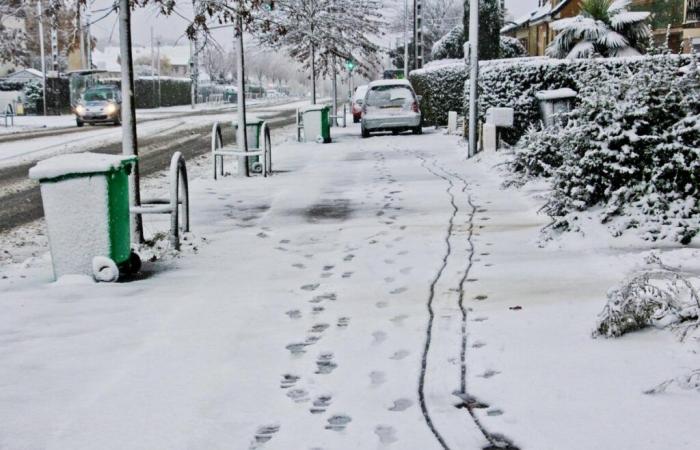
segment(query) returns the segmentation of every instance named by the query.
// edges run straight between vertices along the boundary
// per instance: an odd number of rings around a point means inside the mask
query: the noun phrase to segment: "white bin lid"
[[[135,162],[136,157],[132,156],[113,155],[85,152],[83,153],[67,154],[54,157],[41,161],[29,170],[29,178],[37,180],[42,180],[53,179],[69,175],[81,175],[107,173],[113,171],[120,170],[124,165]]]
[[[538,91],[535,95],[538,100],[545,101],[550,101],[567,99],[574,98],[578,95],[577,92],[569,88],[563,88],[559,89],[553,90]]]
[[[302,109],[303,112],[317,111],[321,111],[330,107],[327,105],[319,104],[315,104],[317,105],[310,105],[303,108]]]

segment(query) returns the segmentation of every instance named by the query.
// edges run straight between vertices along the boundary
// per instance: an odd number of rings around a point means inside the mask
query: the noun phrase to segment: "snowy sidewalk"
[[[180,258],[146,265],[144,280],[114,285],[47,283],[51,270],[45,259],[0,270],[0,449],[373,449],[478,449],[511,441],[521,449],[691,449],[697,398],[695,393],[650,397],[641,391],[698,363],[668,333],[644,333],[614,341],[592,340],[589,335],[608,288],[619,281],[633,263],[629,253],[603,247],[585,251],[537,247],[538,232],[547,220],[535,214],[536,205],[521,193],[502,190],[491,160],[465,162],[456,138],[432,132],[422,136],[380,136],[362,140],[357,127],[334,131],[334,144],[287,144],[275,152],[276,175],[267,179],[193,180],[193,242]]]

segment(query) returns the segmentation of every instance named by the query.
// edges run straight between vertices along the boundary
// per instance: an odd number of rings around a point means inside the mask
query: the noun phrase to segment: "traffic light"
[[[356,63],[352,60],[346,60],[345,65],[346,69],[350,72],[352,72],[356,66]]]

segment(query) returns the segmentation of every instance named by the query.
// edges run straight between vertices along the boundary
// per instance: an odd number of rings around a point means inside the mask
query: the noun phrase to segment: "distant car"
[[[369,137],[371,132],[382,131],[390,131],[394,134],[398,134],[403,131],[411,131],[415,134],[422,134],[421,120],[422,121],[419,105],[419,99],[416,95],[409,81],[405,80],[381,80],[370,83],[362,105],[362,138]]]
[[[363,85],[357,87],[353,95],[352,102],[352,107],[353,123],[359,123],[361,119],[362,113],[362,102],[364,101],[364,97],[367,91],[368,87],[367,85]]]
[[[96,86],[87,89],[74,109],[76,116],[76,123],[78,127],[82,127],[86,123],[90,124],[107,123],[111,123],[117,125],[121,125],[121,93],[119,88],[115,86]]]

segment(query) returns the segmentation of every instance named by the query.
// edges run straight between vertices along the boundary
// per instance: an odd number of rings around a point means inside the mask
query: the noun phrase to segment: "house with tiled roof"
[[[632,10],[650,11],[652,15],[651,24],[654,35],[657,42],[663,42],[666,38],[667,30],[669,34],[669,45],[673,51],[679,51],[690,52],[692,47],[700,53],[700,0],[632,0]],[[528,14],[506,23],[501,32],[505,35],[517,38],[527,50],[530,56],[543,56],[547,47],[554,38],[555,33],[551,28],[551,23],[562,18],[572,17],[581,13],[580,0],[539,0],[538,7]]]

